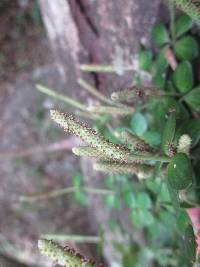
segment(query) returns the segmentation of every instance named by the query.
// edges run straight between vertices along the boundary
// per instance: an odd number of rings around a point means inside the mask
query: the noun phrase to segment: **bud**
[[[190,150],[192,141],[189,135],[185,134],[181,136],[178,143],[178,147],[177,149],[178,153],[186,153],[184,154],[189,155]]]

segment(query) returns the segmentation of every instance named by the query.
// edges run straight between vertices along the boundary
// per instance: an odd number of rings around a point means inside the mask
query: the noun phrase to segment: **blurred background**
[[[41,84],[53,89],[58,93],[69,95],[82,103],[91,103],[91,97],[78,85],[77,80],[83,78],[96,87],[101,92],[108,95],[113,91],[131,85],[133,78],[133,72],[121,73],[120,64],[135,64],[138,48],[140,43],[150,47],[150,33],[152,26],[161,16],[165,19],[166,7],[158,0],[126,0],[124,5],[124,0],[0,0],[0,256],[0,266],[30,266],[53,266],[50,262],[39,254],[37,247],[37,241],[40,236],[45,234],[80,235],[98,236],[100,228],[111,215],[109,210],[101,212],[102,202],[101,197],[91,196],[85,206],[85,196],[80,194],[69,194],[51,198],[45,197],[48,192],[61,189],[82,183],[95,187],[100,185],[99,175],[94,173],[89,161],[81,161],[71,153],[71,148],[80,141],[67,135],[52,122],[49,117],[49,109],[54,108],[65,111],[74,112],[74,108],[54,98],[43,94],[36,89],[36,84]],[[108,260],[108,254],[113,267],[118,257],[111,248],[101,249],[97,241],[92,244],[81,244],[70,241],[72,245],[84,254],[90,257],[97,257],[98,252]],[[118,73],[107,74],[85,73],[80,70],[80,64],[112,64],[116,66]],[[40,198],[26,200],[25,195],[45,194]],[[116,235],[107,238],[118,238]],[[105,232],[107,227],[102,227]]]

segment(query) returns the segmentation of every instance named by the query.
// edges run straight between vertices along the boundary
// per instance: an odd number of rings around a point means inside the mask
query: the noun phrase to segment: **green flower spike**
[[[189,135],[185,134],[181,136],[179,140],[177,149],[178,153],[186,153],[184,154],[189,155],[190,150],[192,141]]]
[[[130,88],[114,92],[111,95],[111,99],[114,101],[124,101],[129,100],[135,97],[139,97],[146,96],[154,95],[158,96],[161,95],[156,88],[150,87],[144,87],[132,86]]]
[[[125,107],[121,108],[121,107],[103,106],[90,106],[92,107],[88,107],[87,109],[89,112],[93,112],[97,114],[101,114],[118,115],[128,115],[133,113],[134,111],[135,110],[131,107]]]
[[[173,3],[184,12],[190,16],[192,18],[199,24],[200,24],[200,2],[197,0],[168,0],[172,3]]]
[[[97,149],[93,147],[85,146],[78,146],[80,147],[76,147],[72,148],[72,151],[75,155],[80,156],[93,157],[104,160],[108,160],[112,158],[107,157],[103,154]]]
[[[149,175],[150,175],[151,171],[153,170],[152,167],[144,164],[136,164],[126,163],[122,164],[115,162],[101,161],[94,164],[93,167],[96,171],[100,171],[108,173],[117,174],[135,174],[137,175],[139,179],[143,179]]]
[[[90,128],[84,123],[77,120],[71,115],[63,113],[60,112],[55,110],[51,110],[51,118],[61,126],[65,131],[70,132],[79,137],[84,141],[93,147],[98,149],[101,153],[108,157],[121,162],[126,162],[130,155],[130,150],[128,149],[124,146],[120,145],[116,145],[107,140],[101,135],[100,135],[94,130]]]
[[[46,255],[47,256],[52,260],[57,262],[59,265],[67,267],[83,267],[81,266],[88,267],[98,267],[93,260],[89,260],[73,249],[68,247],[68,246],[64,248],[60,246],[52,241],[44,239],[42,239],[38,241],[38,247],[41,253]]]
[[[111,99],[114,101],[124,101],[129,100],[129,99],[134,97],[137,96],[136,93],[138,88],[134,87],[133,87],[126,89],[117,91],[112,93],[111,95]]]
[[[143,140],[136,136],[132,134],[127,131],[120,131],[122,132],[117,132],[117,137],[122,139],[128,144],[130,144],[132,150],[143,152],[143,151],[148,152],[152,150],[150,146],[143,141]]]

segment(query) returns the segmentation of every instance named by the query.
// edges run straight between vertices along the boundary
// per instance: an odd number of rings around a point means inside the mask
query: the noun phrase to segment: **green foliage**
[[[175,29],[176,37],[180,37],[181,36],[192,28],[193,24],[193,20],[187,15],[184,13],[182,13],[177,19],[175,22],[175,27],[174,25]]]
[[[162,23],[159,23],[155,24],[152,30],[152,39],[155,45],[160,46],[161,46],[169,42],[169,35],[167,30],[164,24]]]
[[[192,90],[186,95],[184,97],[184,101],[189,105],[192,110],[199,112],[200,110],[200,86],[198,86]]]
[[[82,139],[87,145],[72,150],[76,155],[95,157],[97,161],[93,166],[95,170],[107,173],[105,177],[105,187],[113,192],[105,195],[103,199],[106,208],[114,210],[114,216],[108,220],[108,226],[110,230],[115,231],[120,230],[131,239],[127,246],[123,244],[115,242],[114,246],[122,255],[122,267],[139,266],[144,267],[152,265],[159,266],[192,266],[196,259],[196,248],[194,231],[186,208],[199,206],[198,193],[195,186],[199,184],[198,178],[200,171],[199,163],[200,139],[200,93],[199,78],[193,70],[195,60],[199,54],[199,48],[195,36],[189,34],[194,22],[185,14],[181,14],[171,26],[170,30],[162,23],[157,23],[152,30],[152,41],[157,46],[154,53],[144,46],[139,53],[139,70],[135,75],[133,87],[112,93],[110,100],[96,92],[91,93],[108,105],[85,110],[85,115],[94,120],[94,127],[91,128],[72,116],[55,111],[51,113],[53,119],[66,131],[71,132]],[[134,238],[134,234],[127,231],[120,219],[122,212],[127,214],[128,222],[133,232],[142,230],[145,234],[144,241],[142,245]],[[73,186],[77,187],[77,191],[74,196],[81,204],[85,204],[85,196],[81,189],[81,176],[76,174],[73,178]],[[153,87],[148,88],[141,86],[144,71],[151,75]],[[75,106],[83,111],[86,107],[81,104],[73,101],[67,97],[64,101]],[[126,113],[126,116],[117,120],[112,120],[112,115],[119,116]],[[93,117],[94,112],[101,112],[101,116]],[[175,2],[181,6],[185,2],[180,0]],[[131,103],[134,99],[134,109]],[[102,112],[110,116],[102,115]]]
[[[169,118],[167,120],[162,136],[162,149],[165,154],[170,154],[169,151],[169,145],[172,144],[175,133],[176,121],[176,116],[174,112],[169,116]]]
[[[193,37],[189,36],[185,36],[181,38],[181,39],[176,42],[175,47],[175,54],[179,60],[192,60],[198,57],[199,53],[199,48],[198,43]]]
[[[139,54],[139,65],[140,69],[144,70],[148,70],[150,67],[152,63],[152,52],[148,50],[141,50]]]
[[[192,88],[194,83],[193,74],[191,63],[187,61],[182,61],[177,67],[173,75],[173,79],[176,86],[179,91],[183,93],[189,92]]]
[[[135,112],[131,120],[131,127],[133,131],[134,131],[136,135],[141,136],[146,132],[147,128],[147,122],[145,118],[141,113],[137,112]]]
[[[171,158],[171,160],[167,168],[167,175],[169,183],[172,188],[177,190],[181,190],[185,189],[192,184],[193,178],[193,171],[191,163],[187,156],[188,155],[186,155],[182,153],[179,153],[177,154]]]
[[[196,243],[193,228],[191,225],[188,225],[185,231],[184,240],[184,250],[186,259],[186,263],[188,263],[188,266],[193,264],[195,262],[196,252]]]

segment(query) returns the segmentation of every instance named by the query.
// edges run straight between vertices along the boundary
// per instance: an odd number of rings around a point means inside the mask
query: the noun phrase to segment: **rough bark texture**
[[[110,64],[120,62],[127,64],[133,63],[139,46],[140,42],[149,46],[149,36],[152,26],[156,19],[160,0],[149,1],[145,0],[127,0],[125,5],[123,0],[108,1],[104,0],[99,1],[95,0],[60,0],[56,1],[46,0],[40,0],[41,8],[45,24],[51,44],[59,66],[63,73],[63,77],[72,90],[77,88],[75,83],[76,79],[80,74],[78,70],[80,62],[81,63]],[[112,91],[123,86],[127,86],[131,84],[133,77],[133,72],[124,74],[123,79],[115,74],[94,74],[90,76],[95,84],[99,89]]]

